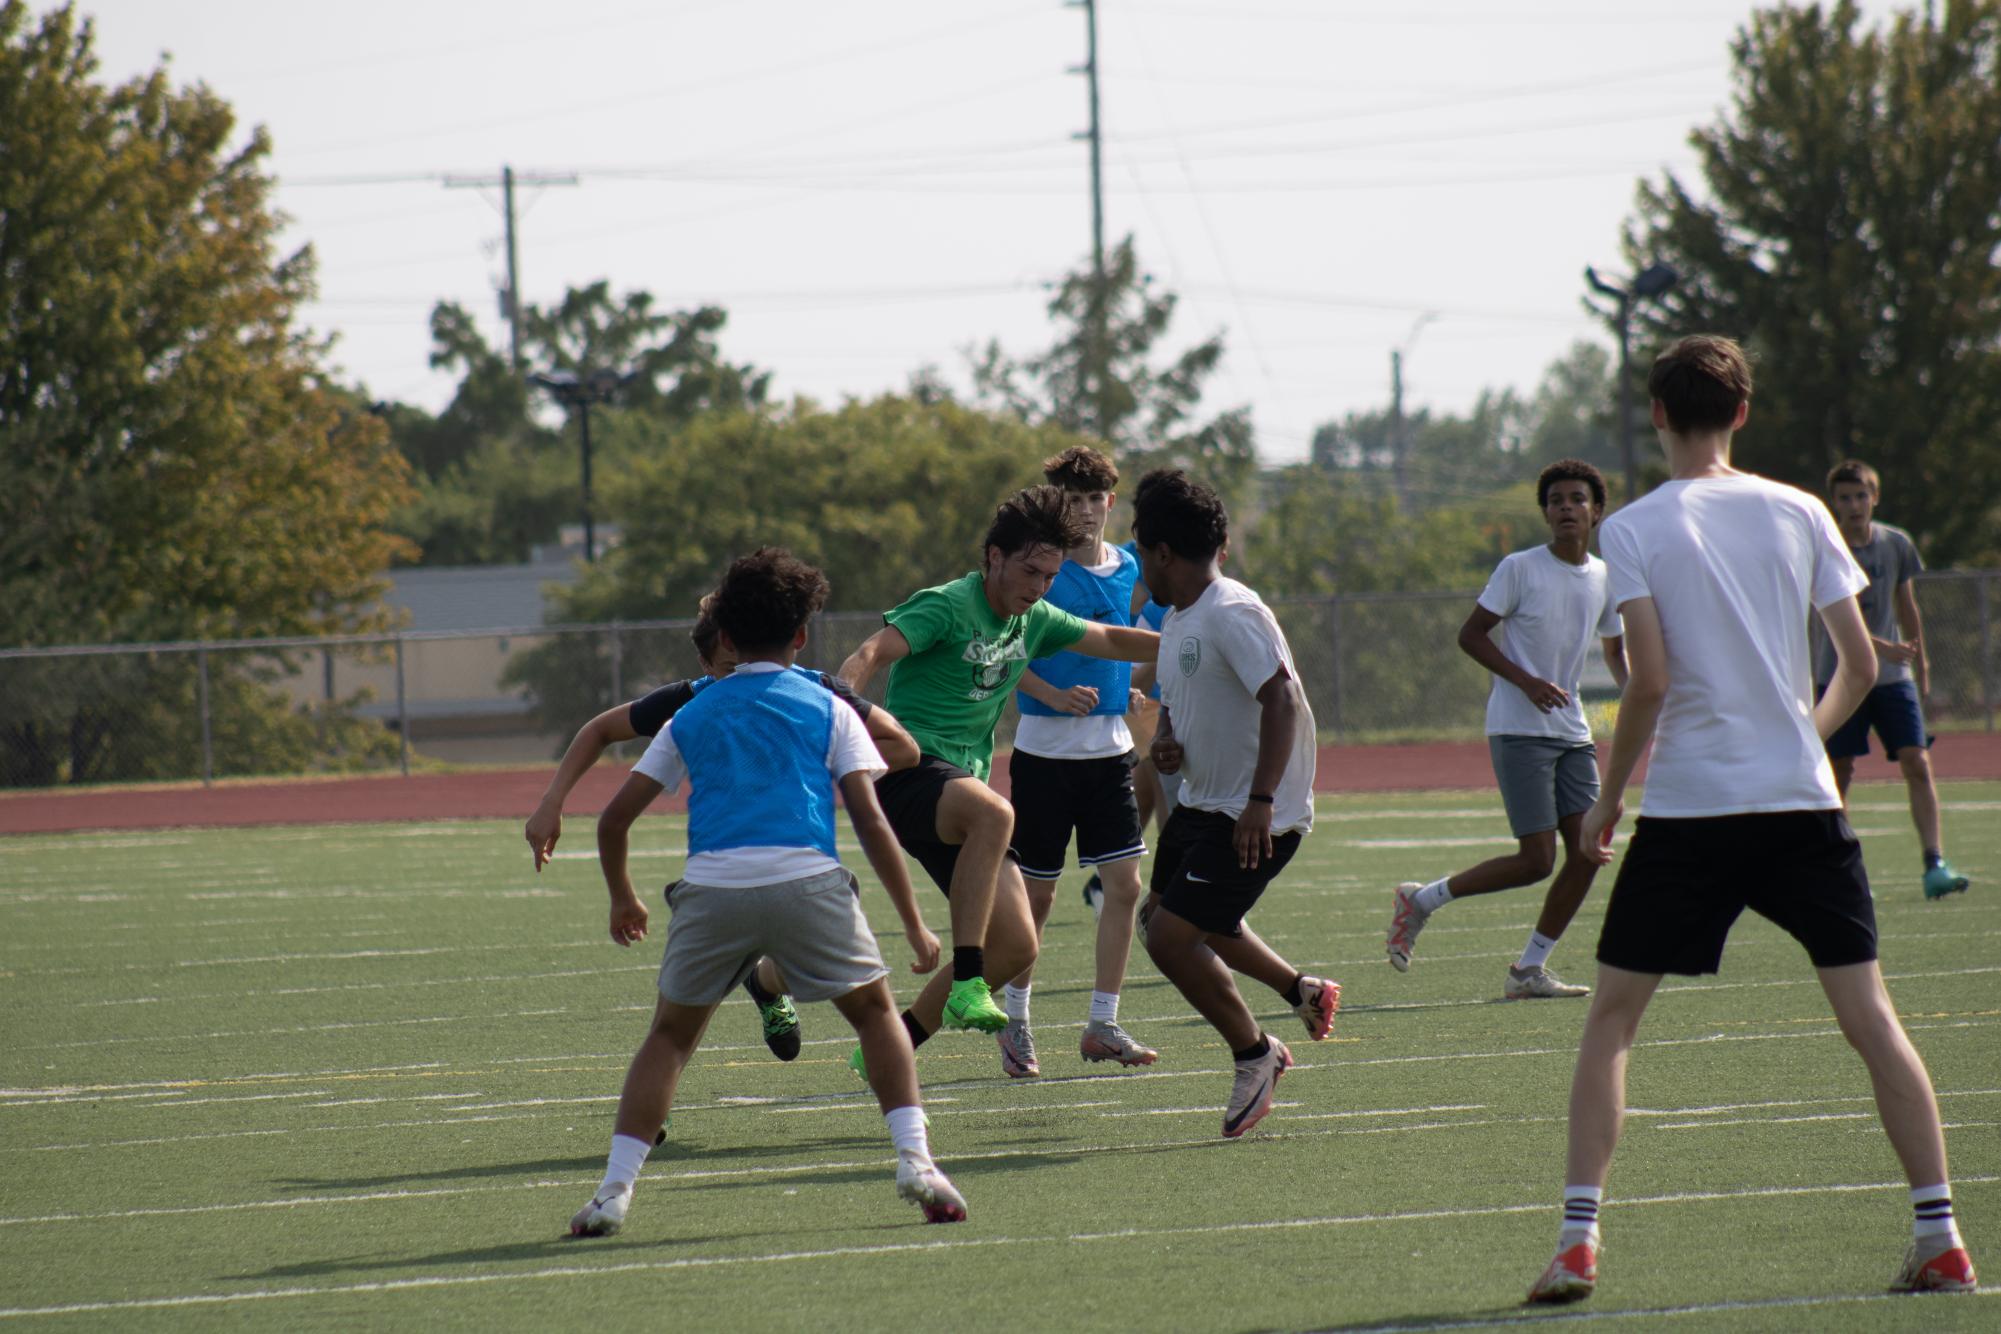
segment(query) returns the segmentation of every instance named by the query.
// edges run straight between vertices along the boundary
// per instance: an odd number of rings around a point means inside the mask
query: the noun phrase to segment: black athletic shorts
[[[1878,941],[1872,898],[1859,844],[1841,810],[1807,810],[1694,818],[1640,818],[1615,881],[1597,951],[1598,962],[1638,973],[1696,975],[1718,972],[1728,930],[1746,907],[1783,928],[1803,945],[1816,968],[1843,966],[1876,960]]]
[[[1027,877],[1050,882],[1059,878],[1074,829],[1080,866],[1090,867],[1144,855],[1145,850],[1133,781],[1134,754],[1085,759],[1056,759],[1014,751],[1010,763],[1011,800],[1016,813],[1011,849]]]
[[[1152,870],[1150,890],[1161,897],[1158,906],[1214,935],[1240,936],[1242,922],[1266,888],[1291,859],[1301,842],[1301,833],[1294,831],[1272,836],[1273,853],[1254,868],[1240,867],[1233,841],[1236,819],[1228,814],[1177,806],[1162,831]]]
[[[941,842],[937,832],[937,809],[947,783],[958,780],[980,781],[967,771],[940,758],[927,754],[913,767],[884,774],[876,782],[877,799],[901,847],[918,861],[939,889],[949,896],[952,877],[960,851],[960,845]]]

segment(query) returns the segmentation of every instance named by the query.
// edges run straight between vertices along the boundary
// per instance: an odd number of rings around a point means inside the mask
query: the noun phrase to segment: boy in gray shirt
[[[1877,659],[1876,682],[1861,704],[1825,742],[1840,793],[1845,803],[1857,758],[1869,753],[1868,735],[1872,727],[1903,774],[1924,860],[1923,891],[1928,901],[1966,890],[1970,882],[1947,863],[1942,852],[1940,810],[1928,753],[1930,743],[1920,702],[1929,692],[1929,666],[1913,580],[1924,568],[1917,547],[1906,531],[1872,519],[1881,492],[1878,474],[1868,464],[1850,459],[1836,466],[1828,476],[1830,504],[1845,542],[1870,581],[1859,601]],[[1815,676],[1818,700],[1835,674],[1836,660],[1831,645],[1824,634],[1816,635]]]

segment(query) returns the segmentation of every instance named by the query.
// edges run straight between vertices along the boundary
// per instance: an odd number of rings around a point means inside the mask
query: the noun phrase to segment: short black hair
[[[1835,466],[1828,474],[1827,485],[1830,494],[1837,484],[1845,483],[1866,486],[1871,494],[1880,498],[1880,479],[1875,469],[1867,463],[1854,459],[1847,459]]]
[[[982,550],[998,549],[1005,558],[1037,546],[1046,546],[1063,551],[1079,546],[1090,536],[1091,528],[1083,511],[1060,486],[1041,485],[1023,489],[1000,504],[986,534]]]
[[[1224,546],[1228,538],[1228,515],[1223,501],[1213,488],[1192,478],[1182,469],[1162,469],[1149,472],[1140,482],[1135,495],[1134,535],[1143,546],[1167,545],[1176,555],[1193,560],[1209,560]]]
[[[1538,507],[1547,509],[1549,488],[1556,482],[1568,480],[1587,482],[1593,502],[1602,510],[1607,502],[1606,483],[1600,470],[1590,463],[1573,458],[1564,458],[1548,465],[1539,474],[1537,486]]]
[[[782,548],[764,547],[731,563],[715,594],[712,613],[718,628],[742,654],[768,653],[785,648],[825,602],[830,590],[823,573]]]

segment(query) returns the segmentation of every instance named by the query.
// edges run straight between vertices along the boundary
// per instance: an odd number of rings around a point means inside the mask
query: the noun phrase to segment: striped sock
[[[1603,1194],[1602,1187],[1567,1185],[1564,1190],[1563,1219],[1558,1249],[1565,1250],[1581,1242],[1597,1247],[1599,1240],[1598,1216]]]
[[[1914,1237],[1919,1244],[1927,1248],[1949,1249],[1963,1245],[1957,1229],[1952,1207],[1949,1184],[1942,1183],[1935,1185],[1915,1188],[1910,1192],[1914,1213]]]

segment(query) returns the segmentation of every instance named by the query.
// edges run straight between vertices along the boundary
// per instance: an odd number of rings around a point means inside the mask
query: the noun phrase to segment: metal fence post
[[[1342,600],[1337,596],[1329,598],[1329,611],[1331,662],[1331,688],[1332,710],[1331,729],[1338,737],[1344,730],[1344,698],[1342,660]]]
[[[1996,699],[1995,676],[1996,663],[1992,639],[1992,614],[1989,585],[1994,581],[1994,576],[1982,575],[1978,583],[1978,600],[1980,623],[1980,675],[1982,704],[1985,717],[1985,731],[1995,731]]]
[[[200,728],[202,767],[202,780],[205,787],[212,786],[213,778],[213,764],[208,653],[206,648],[197,649],[198,679],[198,709]]]
[[[394,653],[401,774],[405,777],[409,777],[409,721],[406,703],[404,656],[404,638],[399,632],[394,640]]]

